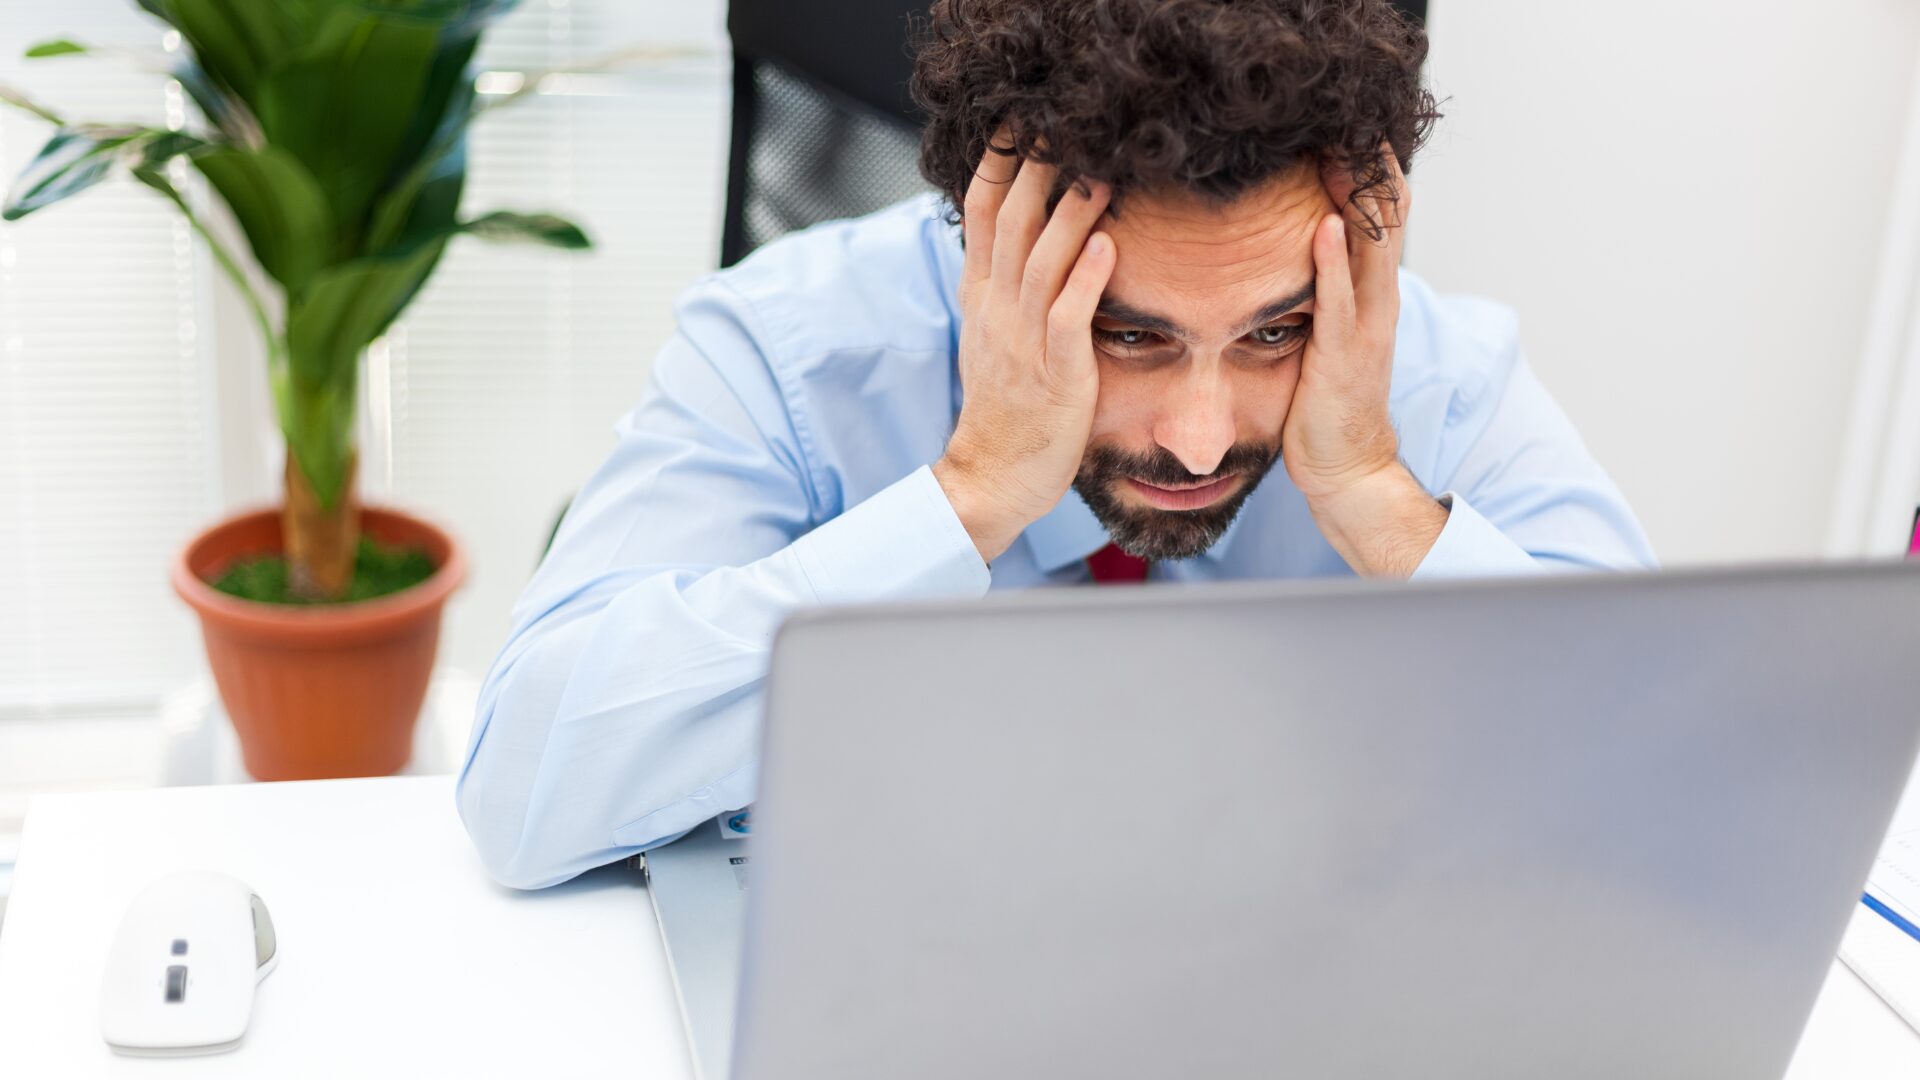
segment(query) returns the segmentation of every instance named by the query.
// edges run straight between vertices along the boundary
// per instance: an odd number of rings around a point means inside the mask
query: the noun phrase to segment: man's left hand
[[[1399,304],[1398,270],[1411,195],[1390,146],[1381,148],[1388,181],[1356,195],[1349,169],[1336,165],[1324,173],[1329,194],[1340,212],[1324,217],[1315,233],[1316,294],[1312,333],[1304,352],[1300,377],[1282,432],[1282,462],[1305,497],[1321,532],[1348,563],[1361,575],[1406,577],[1418,566],[1446,523],[1448,513],[1401,464],[1388,406]]]

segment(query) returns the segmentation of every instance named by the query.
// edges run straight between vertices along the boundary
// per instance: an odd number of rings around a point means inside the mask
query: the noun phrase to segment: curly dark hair
[[[1405,170],[1440,114],[1419,73],[1428,46],[1424,31],[1383,0],[938,0],[918,30],[911,93],[928,117],[919,158],[922,174],[948,197],[956,222],[975,167],[1003,122],[1011,127],[1013,153],[1060,167],[1056,196],[1083,176],[1110,182],[1116,210],[1127,190],[1181,189],[1223,202],[1306,163],[1350,169],[1358,190],[1374,191],[1391,181],[1380,147],[1388,142]]]

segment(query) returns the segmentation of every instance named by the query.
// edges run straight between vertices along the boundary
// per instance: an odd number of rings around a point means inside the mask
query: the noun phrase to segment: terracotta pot
[[[467,571],[464,552],[444,530],[397,511],[367,507],[362,510],[363,532],[381,542],[423,548],[438,568],[431,578],[406,590],[371,600],[331,605],[293,606],[246,601],[210,587],[234,559],[282,552],[281,512],[273,508],[229,518],[197,536],[184,549],[171,570],[174,590],[199,614],[211,668],[228,715],[237,731],[248,773],[264,781],[392,774],[410,758],[414,728],[433,669],[442,608]]]

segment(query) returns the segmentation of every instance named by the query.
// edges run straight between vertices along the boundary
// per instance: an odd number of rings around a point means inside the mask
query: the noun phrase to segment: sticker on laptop
[[[744,839],[750,836],[750,808],[722,815],[718,819],[722,836],[728,839]]]

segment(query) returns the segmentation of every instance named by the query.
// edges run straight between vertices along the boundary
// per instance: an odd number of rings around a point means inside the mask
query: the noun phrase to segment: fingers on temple
[[[1003,125],[991,138],[964,196],[962,215],[966,251],[963,267],[963,280],[970,283],[984,280],[989,276],[992,264],[996,218],[1019,168],[1019,159],[1010,152],[1013,142],[1009,128]]]
[[[1393,202],[1393,215],[1391,222],[1396,230],[1404,227],[1409,215],[1411,204],[1411,191],[1406,177],[1390,144],[1383,144],[1382,150],[1383,160],[1389,182],[1396,197]]]
[[[1353,266],[1353,283],[1361,319],[1397,319],[1398,270],[1404,245],[1405,225],[1410,204],[1410,191],[1390,145],[1383,144],[1380,158],[1384,173],[1383,182],[1356,198],[1348,218],[1350,239],[1348,250]],[[1377,237],[1367,235],[1368,230],[1379,232]]]
[[[1378,164],[1377,182],[1362,184],[1359,178],[1370,176],[1367,170],[1356,171],[1357,162],[1351,157],[1330,157],[1321,161],[1320,172],[1322,186],[1335,208],[1347,215],[1354,244],[1369,242],[1382,243],[1392,236],[1392,230],[1404,223],[1408,206],[1405,178],[1390,144],[1382,143],[1377,156],[1369,165]]]
[[[1080,249],[1063,287],[1048,309],[1048,355],[1091,361],[1091,323],[1115,263],[1115,250],[1112,238],[1103,232],[1094,232]]]
[[[1341,345],[1352,336],[1355,318],[1355,294],[1348,253],[1347,235],[1348,225],[1341,214],[1326,214],[1314,234],[1313,248],[1316,268],[1313,334],[1328,344]]]
[[[1055,167],[1031,160],[1024,160],[997,214],[992,265],[993,293],[1010,302],[1018,298],[1022,275],[1030,254],[1046,223],[1046,202],[1057,173]]]
[[[1020,307],[1027,317],[1044,317],[1082,254],[1090,234],[1110,201],[1111,188],[1103,182],[1090,180],[1070,186],[1046,223],[1026,262],[1020,284]]]
[[[1336,198],[1335,203],[1346,211],[1351,239],[1356,248],[1363,244],[1384,247],[1398,242],[1407,207],[1405,179],[1389,144],[1383,144],[1377,161],[1380,169],[1377,181],[1362,187],[1357,187],[1350,174],[1343,181],[1349,196],[1344,201]],[[1328,189],[1331,195],[1335,189],[1330,185]]]

